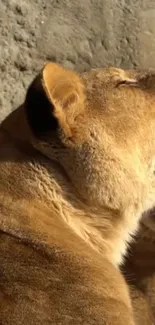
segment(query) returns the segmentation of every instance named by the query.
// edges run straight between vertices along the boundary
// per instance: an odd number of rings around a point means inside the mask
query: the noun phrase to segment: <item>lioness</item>
[[[141,74],[137,72],[112,68],[92,70],[79,76],[75,73],[49,61],[29,87],[24,104],[7,118],[0,127],[0,260],[0,325],[35,325],[59,324],[134,325],[133,313],[126,283],[118,268],[126,251],[127,245],[138,226],[140,217],[144,211],[152,207],[155,200],[155,189],[153,185],[155,154],[155,73]]]
[[[134,240],[128,252],[125,265],[123,266],[124,274],[126,278],[129,285],[131,294],[134,313],[136,325],[155,325],[155,212],[153,209],[149,214],[145,215],[142,219],[139,231],[136,235]]]

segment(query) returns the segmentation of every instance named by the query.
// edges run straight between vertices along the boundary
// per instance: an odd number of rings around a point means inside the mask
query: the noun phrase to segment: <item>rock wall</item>
[[[131,67],[135,66],[144,67],[155,67],[155,0],[0,0],[0,121],[4,118],[8,112],[15,108],[23,101],[26,88],[29,83],[45,61],[50,60],[56,61],[68,67],[82,71],[92,67],[112,65],[124,67]]]

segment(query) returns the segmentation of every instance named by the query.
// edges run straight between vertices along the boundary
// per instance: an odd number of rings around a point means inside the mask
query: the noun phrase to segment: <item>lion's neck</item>
[[[120,264],[126,251],[128,242],[130,242],[131,236],[137,228],[138,221],[135,217],[135,211],[128,211],[128,215],[121,215],[117,212],[106,209],[99,210],[91,208],[83,202],[81,200],[77,195],[69,181],[55,162],[51,166],[51,163],[46,163],[41,166],[40,164],[34,164],[33,171],[36,181],[43,185],[38,187],[36,183],[35,191],[37,198],[47,204],[48,208],[57,210],[57,213],[72,230],[77,235],[86,243],[105,257],[109,259],[116,265]]]
[[[125,256],[128,245],[132,241],[132,236],[136,231],[138,227],[138,222],[134,221],[136,216],[133,216],[133,220],[127,221],[126,217],[120,216],[116,216],[111,212],[105,211],[100,213],[95,213],[86,209],[81,211],[81,216],[79,213],[74,212],[74,215],[68,217],[67,221],[76,233],[95,250],[108,259],[116,266],[120,265],[123,261],[123,257]],[[115,221],[114,218],[119,218]]]
[[[89,227],[86,223],[86,232],[88,235],[88,239],[91,246],[102,254],[106,255],[106,257],[112,261],[115,266],[117,266],[121,264],[126,253],[127,248],[132,238],[132,236],[135,232],[138,226],[137,222],[127,222],[124,216],[119,216],[119,219],[115,222],[113,218],[117,217],[112,213],[108,215],[106,213],[100,216],[104,219],[101,224],[99,217],[97,215],[97,218],[90,216],[90,220]]]

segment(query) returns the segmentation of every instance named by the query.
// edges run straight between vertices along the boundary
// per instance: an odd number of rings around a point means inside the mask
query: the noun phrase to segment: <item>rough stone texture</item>
[[[143,67],[155,67],[155,0],[42,0],[0,0],[0,121],[4,118],[9,111],[15,108],[23,101],[26,88],[33,77],[45,61],[49,59],[61,63],[66,66],[72,68],[82,71],[92,67],[112,65],[126,67],[140,66]]]

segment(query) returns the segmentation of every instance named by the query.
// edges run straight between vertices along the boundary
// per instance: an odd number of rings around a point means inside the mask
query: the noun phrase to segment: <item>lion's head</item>
[[[53,63],[47,63],[41,72],[29,87],[25,102],[26,115],[33,134],[33,144],[49,158],[58,162],[65,171],[80,195],[85,200],[97,207],[105,206],[117,210],[123,210],[130,206],[137,211],[143,205],[144,210],[152,202],[152,197],[150,197],[150,189],[154,175],[155,139],[155,72],[141,73],[137,71],[126,71],[114,68],[92,70],[79,76],[75,73]]]

